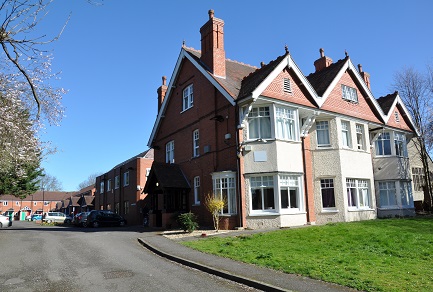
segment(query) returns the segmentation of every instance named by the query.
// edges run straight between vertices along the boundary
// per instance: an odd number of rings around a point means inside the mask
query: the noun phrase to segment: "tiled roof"
[[[75,195],[78,192],[71,192],[51,191],[37,191],[36,193],[29,195],[25,198],[24,197],[23,201],[43,201],[41,200],[48,201],[60,201],[64,199]],[[0,200],[4,200],[13,201],[20,200],[20,199],[12,195],[0,195]]]
[[[280,56],[266,65],[258,69],[254,72],[253,72],[244,78],[243,77],[241,89],[238,97],[239,99],[246,96],[250,95],[275,68],[287,55],[287,54]]]
[[[397,96],[398,92],[397,91],[395,92],[378,98],[377,101],[380,106],[385,114],[389,114],[388,113]]]
[[[337,62],[330,65],[330,66],[323,69],[317,72],[309,74],[310,75],[306,76],[307,79],[313,87],[319,96],[323,96],[324,93],[348,59],[348,56],[344,59],[338,60]]]
[[[213,74],[209,72],[212,77],[234,98],[232,99],[237,99],[239,95],[239,91],[241,90],[241,83],[243,78],[258,69],[253,66],[238,62],[226,59],[226,77],[224,78],[213,76]],[[199,51],[189,48],[184,47],[185,51],[191,55],[195,60],[199,64],[206,70],[209,71],[207,67],[204,65],[200,59],[201,53]]]

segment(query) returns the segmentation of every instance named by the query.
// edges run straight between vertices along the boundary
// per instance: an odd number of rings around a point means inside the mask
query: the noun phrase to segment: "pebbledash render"
[[[201,27],[201,51],[183,45],[168,84],[165,76],[158,91],[158,114],[148,144],[154,151],[154,161],[144,190],[151,199],[151,226],[174,227],[178,213],[190,211],[197,215],[201,226],[212,226],[211,216],[204,204],[207,195],[223,198],[227,204],[221,211],[221,228],[252,228],[283,227],[374,219],[378,217],[411,216],[415,215],[412,192],[413,188],[407,144],[417,133],[410,115],[397,92],[378,98],[374,97],[370,88],[370,76],[360,65],[354,66],[347,52],[343,58],[335,62],[320,48],[320,57],[314,62],[315,72],[305,76],[286,47],[283,54],[266,64],[262,63],[259,68],[227,59],[224,47],[224,21],[215,17],[210,9],[208,21]]]

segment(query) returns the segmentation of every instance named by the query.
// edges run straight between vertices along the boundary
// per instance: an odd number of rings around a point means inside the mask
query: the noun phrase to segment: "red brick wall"
[[[387,123],[388,127],[389,126],[393,127],[403,130],[413,131],[412,130],[409,126],[406,120],[405,119],[404,112],[397,104],[397,106],[390,110],[390,117]],[[398,112],[399,120],[397,123],[395,116],[395,112]]]
[[[294,71],[286,69],[281,72],[280,73],[263,92],[262,95],[275,98],[276,99],[302,105],[309,107],[317,107],[314,105],[310,96],[306,97],[306,96],[301,88],[298,84],[298,77],[292,72]],[[283,87],[283,78],[287,78],[291,80],[291,85],[292,93],[284,92]]]
[[[374,122],[381,123],[379,119],[374,113],[374,107],[370,103],[361,93],[362,92],[355,83],[350,75],[346,72],[339,81],[326,100],[322,107],[322,109],[366,120]],[[342,98],[342,93],[341,84],[343,84],[357,89],[358,103],[355,103],[347,101]]]

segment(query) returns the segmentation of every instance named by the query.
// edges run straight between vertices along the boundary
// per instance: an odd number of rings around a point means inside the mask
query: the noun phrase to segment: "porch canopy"
[[[143,193],[151,194],[162,193],[167,190],[171,189],[172,190],[174,189],[188,191],[192,188],[189,183],[181,169],[179,165],[175,164],[169,164],[165,163],[153,162],[151,169],[144,188]]]
[[[150,198],[151,208],[156,215],[156,226],[161,226],[163,220],[162,217],[162,213],[179,213],[186,212],[188,207],[188,195],[191,188],[189,183],[179,165],[154,162],[151,169],[143,192],[148,194]]]

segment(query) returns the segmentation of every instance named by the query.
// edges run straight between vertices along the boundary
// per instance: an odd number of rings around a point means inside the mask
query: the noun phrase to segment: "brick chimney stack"
[[[325,56],[324,53],[324,49],[322,48],[320,48],[320,58],[315,61],[314,64],[316,72],[320,71],[321,70],[330,66],[333,62],[331,58]]]
[[[224,21],[220,19],[214,17],[214,11],[209,9],[209,18],[208,22],[203,25],[200,29],[201,37],[201,60],[209,69],[216,76],[225,78],[226,74],[225,60],[224,39],[224,33],[223,29],[224,25]]]
[[[166,76],[163,76],[162,79],[162,85],[157,89],[158,99],[158,112],[159,112],[165,97],[168,87],[166,84],[166,80],[167,80]]]
[[[368,88],[371,90],[370,83],[370,74],[366,72],[364,72],[361,64],[358,64],[358,69],[360,74],[363,78]]]

